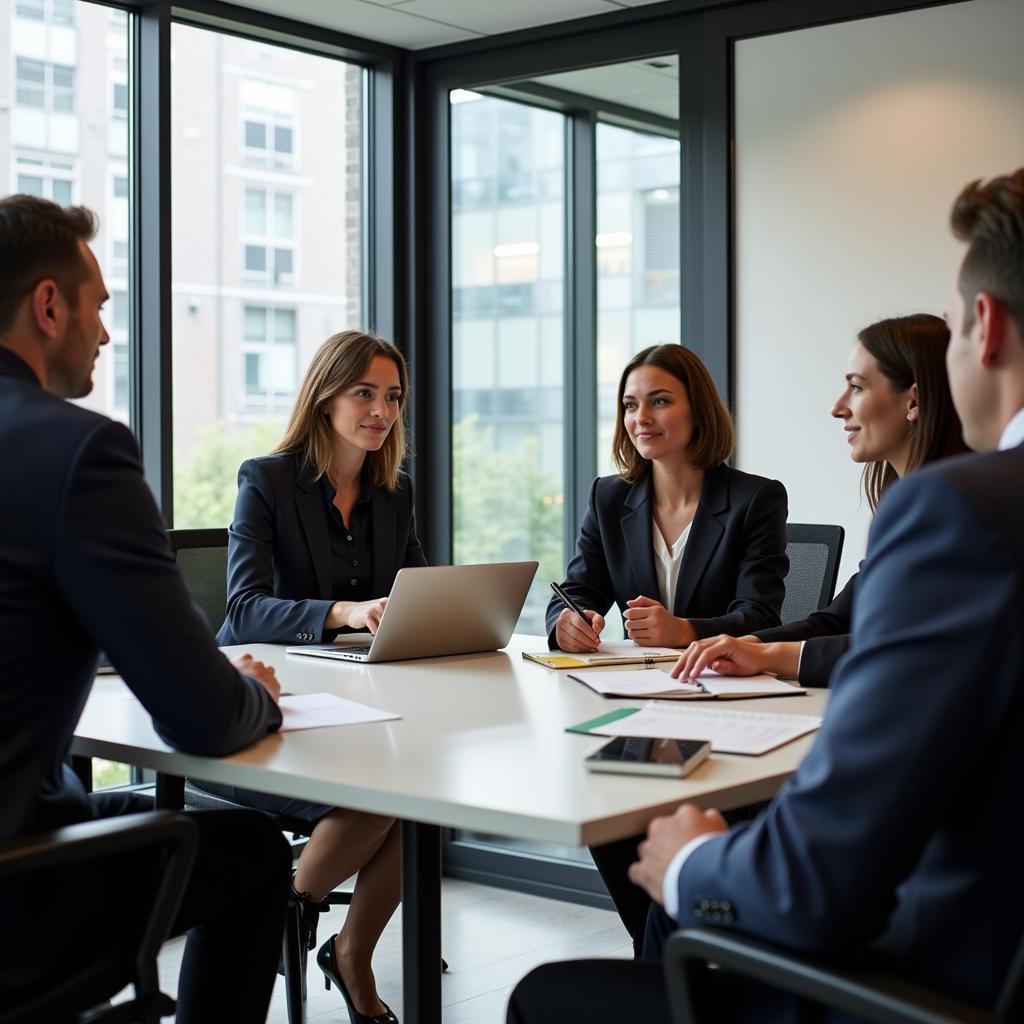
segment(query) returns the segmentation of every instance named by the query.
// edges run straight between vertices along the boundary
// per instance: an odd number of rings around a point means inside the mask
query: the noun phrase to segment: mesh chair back
[[[787,524],[787,550],[790,566],[785,582],[785,595],[780,620],[784,624],[804,619],[813,612],[826,607],[833,599],[844,538],[844,529],[837,525],[805,524]]]
[[[227,529],[202,529],[198,530],[169,530],[168,534],[177,564],[183,575],[193,600],[205,614],[212,632],[216,633],[223,623],[226,615],[227,573],[227,553],[228,533]]]

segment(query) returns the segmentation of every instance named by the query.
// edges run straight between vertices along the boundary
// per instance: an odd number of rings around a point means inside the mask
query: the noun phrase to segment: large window
[[[597,127],[597,231],[596,236],[597,274],[597,402],[598,473],[613,473],[610,454],[613,424],[622,411],[615,407],[616,390],[621,371],[632,355],[649,345],[679,341],[680,310],[679,305],[679,144],[676,139],[600,123]]]
[[[233,514],[237,468],[243,459],[268,453],[279,440],[301,376],[313,352],[332,332],[365,326],[361,301],[363,73],[359,67],[332,59],[184,25],[172,29],[172,191],[174,524],[177,528],[227,526]]]
[[[452,96],[452,229],[453,533],[455,562],[462,563],[536,559],[541,565],[519,624],[520,631],[542,633],[548,581],[561,575],[564,558],[563,367],[565,117],[525,105],[459,91]]]

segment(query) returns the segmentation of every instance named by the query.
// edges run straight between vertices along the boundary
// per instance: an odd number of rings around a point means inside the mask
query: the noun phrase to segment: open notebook
[[[740,678],[730,677],[711,672],[702,673],[697,680],[684,682],[671,678],[667,672],[642,669],[630,671],[571,671],[568,676],[606,697],[675,700],[737,699],[801,695],[807,691],[786,681],[763,675]]]
[[[680,657],[683,651],[661,647],[643,647],[628,639],[602,641],[597,651],[592,653],[568,653],[556,650],[532,653],[524,652],[523,657],[549,668],[556,669],[576,669],[600,666],[638,664],[643,665],[651,665],[658,662],[674,661]]]

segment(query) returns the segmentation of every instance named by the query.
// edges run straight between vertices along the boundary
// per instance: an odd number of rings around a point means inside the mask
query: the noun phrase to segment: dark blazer
[[[811,614],[806,619],[759,631],[754,634],[764,643],[783,641],[805,641],[800,658],[798,679],[805,686],[827,687],[836,663],[849,648],[853,605],[860,571],[849,578],[846,585],[826,608]]]
[[[870,949],[881,955],[891,969],[936,989],[991,1008],[1020,939],[1024,910],[1024,887],[1017,883],[1024,856],[1024,817],[1005,811],[1018,803],[1024,767],[1024,452],[1021,448],[945,460],[926,466],[895,485],[878,508],[854,604],[851,649],[837,667],[824,724],[800,769],[762,815],[699,847],[684,864],[679,876],[680,924],[703,918],[705,900],[729,901],[733,921],[717,923],[810,953]]]
[[[125,426],[45,392],[27,364],[0,345],[0,478],[3,482],[0,527],[0,840],[88,819],[92,813],[79,780],[63,767],[73,732],[93,682],[100,648],[105,652],[152,717],[164,741],[181,750],[221,756],[253,742],[280,725],[280,712],[261,685],[239,674],[216,648],[207,626],[193,606],[168,544],[165,528],[143,476],[135,440]]]
[[[310,478],[293,455],[274,455],[248,460],[239,468],[235,517],[229,532],[227,617],[216,638],[221,645],[255,642],[301,643],[322,641],[326,616],[335,599],[331,593],[332,557],[326,508],[320,483]],[[386,597],[400,568],[427,564],[416,532],[412,484],[408,476],[400,473],[399,486],[391,493],[374,487],[371,498],[373,594]]]
[[[723,464],[707,472],[682,560],[672,614],[687,618],[701,637],[724,633],[740,635],[778,624],[788,566],[786,543],[787,495],[782,483],[735,470]],[[632,486],[617,476],[596,478],[591,488],[574,555],[567,568],[564,587],[584,608],[605,614],[614,602],[624,612],[627,601],[642,595],[660,600],[654,561],[651,474]],[[546,619],[550,645],[555,648],[554,625],[564,605],[555,597],[548,605]]]

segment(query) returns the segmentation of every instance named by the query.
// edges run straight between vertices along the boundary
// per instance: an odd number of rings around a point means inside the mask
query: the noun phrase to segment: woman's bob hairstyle
[[[735,445],[735,430],[732,417],[722,400],[708,370],[698,356],[686,347],[678,344],[661,344],[644,349],[636,354],[622,371],[617,392],[617,415],[612,445],[613,459],[624,481],[636,484],[646,473],[650,464],[638,452],[624,425],[623,400],[627,379],[634,370],[641,366],[655,366],[667,372],[680,381],[685,389],[692,413],[693,433],[687,453],[691,464],[698,469],[709,470],[725,462],[732,453]]]
[[[393,360],[398,370],[400,385],[399,414],[380,449],[366,454],[373,485],[393,492],[397,487],[399,471],[407,453],[405,410],[408,397],[408,375],[406,363],[400,351],[391,342],[371,334],[350,330],[331,335],[317,350],[305,374],[283,438],[273,454],[293,454],[316,481],[327,474],[331,465],[336,437],[330,423],[328,405],[334,397],[359,381],[375,357],[381,356]]]

